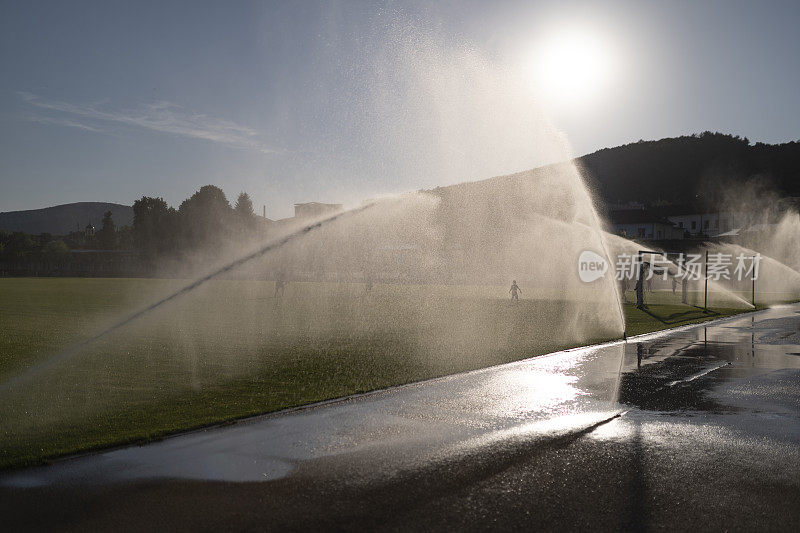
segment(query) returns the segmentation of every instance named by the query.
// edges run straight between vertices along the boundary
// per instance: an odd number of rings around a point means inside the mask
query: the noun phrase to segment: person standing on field
[[[282,297],[284,296],[286,283],[285,283],[283,274],[281,272],[278,276],[275,282],[274,293],[274,298]]]
[[[518,303],[519,299],[519,293],[521,293],[521,290],[517,284],[516,280],[513,280],[512,283],[511,287],[509,291],[511,296],[511,302],[514,303]]]

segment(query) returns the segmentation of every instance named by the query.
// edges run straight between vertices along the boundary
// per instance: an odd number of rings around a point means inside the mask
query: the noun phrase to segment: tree
[[[13,232],[9,237],[8,235],[5,245],[4,254],[7,258],[16,260],[23,259],[35,252],[37,248],[37,244],[31,236],[22,232]]]
[[[235,213],[243,220],[248,220],[255,216],[252,201],[247,192],[241,192],[238,197],[234,209]]]
[[[197,248],[208,246],[219,247],[225,239],[229,235],[233,225],[233,211],[223,191],[218,187],[211,185],[206,185],[181,204],[178,210],[181,221],[182,235],[189,246]]]
[[[238,197],[235,205],[234,210],[241,234],[245,237],[254,229],[256,221],[256,216],[253,209],[253,205],[250,196],[245,192],[241,192]]]
[[[47,261],[59,263],[65,261],[69,256],[69,249],[65,243],[61,240],[53,240],[46,243],[43,248],[42,251],[44,257]]]
[[[129,250],[134,248],[134,243],[133,228],[127,225],[120,227],[117,231],[117,245],[119,249],[125,250]]]
[[[96,234],[100,249],[109,250],[115,249],[117,244],[115,224],[113,220],[111,211],[106,211],[103,216],[101,229]]]
[[[162,255],[174,252],[177,245],[178,217],[176,210],[168,205],[163,199],[143,196],[140,200],[135,201],[133,207],[134,213],[133,242],[136,248],[150,256]]]

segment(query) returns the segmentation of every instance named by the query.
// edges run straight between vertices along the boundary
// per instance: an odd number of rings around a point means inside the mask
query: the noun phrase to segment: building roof
[[[328,207],[341,208],[343,204],[322,203],[320,202],[306,202],[302,203],[294,203],[294,207],[317,206],[323,206]]]

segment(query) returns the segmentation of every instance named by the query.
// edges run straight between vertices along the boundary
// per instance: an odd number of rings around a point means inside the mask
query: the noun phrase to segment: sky
[[[795,55],[800,46],[800,5],[796,2],[619,2],[519,1],[333,2],[50,2],[1,0],[0,17],[0,211],[30,209],[80,201],[103,201],[130,204],[143,195],[160,197],[175,206],[205,184],[218,184],[232,201],[244,190],[271,219],[291,216],[293,202],[320,201],[356,205],[364,199],[520,171],[621,144],[712,130],[746,136],[752,141],[776,143],[800,139],[800,74]]]

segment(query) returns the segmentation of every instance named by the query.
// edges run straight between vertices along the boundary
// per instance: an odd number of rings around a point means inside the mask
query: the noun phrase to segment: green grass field
[[[17,383],[12,389],[0,392],[0,468],[31,464],[78,451],[156,438],[176,431],[530,357],[568,347],[607,340],[615,336],[613,325],[597,321],[611,312],[600,304],[581,300],[525,299],[511,307],[503,287],[409,286],[377,284],[369,295],[360,284],[290,283],[283,298],[274,298],[272,282],[217,280],[76,351],[74,355]],[[103,330],[132,311],[183,285],[181,280],[122,279],[0,278],[0,379],[2,383]],[[697,307],[682,305],[674,294],[649,293],[647,313],[625,305],[628,336],[737,313],[745,309],[715,308],[707,315]]]

